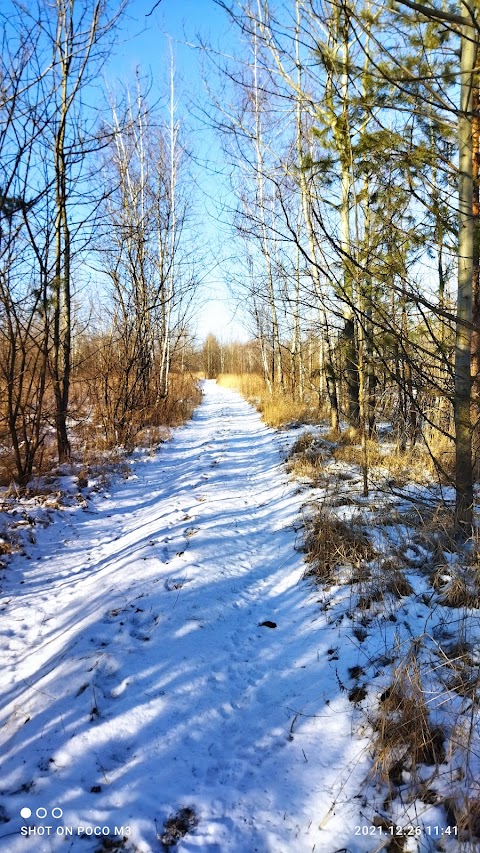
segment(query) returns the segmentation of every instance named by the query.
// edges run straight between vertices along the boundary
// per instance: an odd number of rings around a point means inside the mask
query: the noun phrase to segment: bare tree
[[[44,407],[48,376],[48,243],[43,225],[43,216],[48,208],[50,183],[47,172],[38,161],[38,151],[50,118],[50,102],[55,93],[49,64],[42,49],[42,17],[26,21],[14,4],[9,16],[1,16],[2,50],[0,62],[1,95],[0,106],[0,280],[1,414],[13,453],[14,467],[8,471],[23,488],[29,481],[46,435],[47,425]]]
[[[180,143],[180,127],[175,117],[175,97],[172,66],[168,118],[165,123],[158,109],[149,105],[139,80],[135,96],[127,95],[127,110],[125,118],[117,105],[113,104],[111,128],[112,140],[106,150],[102,171],[108,190],[103,207],[105,232],[100,248],[101,262],[111,286],[109,342],[106,346],[111,367],[110,376],[105,378],[105,400],[111,414],[108,420],[111,438],[128,443],[141,421],[168,397],[171,362],[177,344],[181,345],[185,332],[189,301],[195,288],[195,276],[186,249],[187,200],[180,185],[183,153]]]

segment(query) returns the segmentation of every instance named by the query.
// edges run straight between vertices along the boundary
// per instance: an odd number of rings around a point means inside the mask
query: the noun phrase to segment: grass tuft
[[[471,567],[454,568],[454,570],[449,566],[438,566],[432,576],[432,586],[438,592],[441,603],[445,606],[453,608],[470,608],[475,609],[480,608],[480,592],[478,588],[478,579],[477,572]]]
[[[362,526],[363,520],[360,516],[355,517],[346,522],[322,507],[313,517],[306,522],[306,530],[304,542],[306,553],[306,561],[312,567],[305,573],[320,580],[333,580],[335,570],[341,566],[349,566],[358,572],[366,563],[375,557],[376,552]]]
[[[409,651],[402,661],[393,670],[391,683],[380,697],[377,715],[373,723],[375,734],[375,756],[373,772],[382,782],[399,787],[403,784],[403,771],[414,772],[419,764],[439,766],[445,759],[445,736],[442,729],[432,723],[429,713],[417,658],[418,650],[416,641],[412,641]]]
[[[290,452],[287,462],[287,470],[296,477],[302,479],[308,479],[312,481],[317,481],[322,473],[326,462],[326,457],[318,445],[318,438],[312,433],[306,432],[300,436],[294,444]]]

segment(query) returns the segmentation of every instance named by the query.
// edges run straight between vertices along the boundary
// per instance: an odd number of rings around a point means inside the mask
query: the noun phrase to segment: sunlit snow
[[[257,413],[235,393],[206,381],[203,402],[192,419],[153,457],[139,460],[132,476],[90,504],[90,511],[65,507],[58,522],[40,530],[28,556],[12,558],[2,594],[2,753],[0,850],[11,851],[101,850],[102,838],[80,837],[77,831],[129,830],[125,850],[158,851],[165,819],[187,806],[195,811],[199,823],[178,843],[177,850],[295,853],[372,850],[372,839],[355,835],[355,827],[363,822],[361,789],[368,762],[367,740],[358,735],[354,707],[339,690],[329,648],[341,649],[342,669],[357,662],[358,651],[342,627],[328,624],[316,601],[315,588],[302,579],[305,564],[296,546],[299,513],[304,497],[285,472],[281,436],[265,426]],[[33,812],[27,820],[19,814],[22,808]]]

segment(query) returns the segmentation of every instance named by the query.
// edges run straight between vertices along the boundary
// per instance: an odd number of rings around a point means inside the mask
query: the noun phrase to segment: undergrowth
[[[270,393],[262,377],[257,374],[221,374],[217,380],[219,385],[237,391],[260,412],[265,423],[270,426],[276,428],[292,424],[305,423],[317,423],[324,419],[319,411],[315,401],[307,396],[303,401],[293,400],[288,393],[277,390]]]
[[[330,582],[334,580],[336,570],[340,567],[349,567],[352,571],[352,576],[357,576],[366,562],[372,560],[376,553],[367,535],[363,529],[360,516],[350,519],[348,523],[340,519],[320,506],[306,522],[305,537],[304,541],[306,554],[305,558],[308,566],[307,575]]]
[[[168,438],[169,428],[177,426],[189,420],[201,400],[201,391],[197,379],[189,373],[171,373],[169,395],[147,409],[129,412],[128,433],[121,433],[113,428],[111,413],[104,408],[96,397],[90,393],[90,389],[77,380],[75,384],[74,404],[69,425],[69,434],[71,446],[71,473],[75,475],[82,466],[87,471],[104,466],[110,469],[115,457],[118,462],[137,446],[152,448]],[[30,482],[20,490],[24,493],[32,493],[40,483],[43,488],[43,478],[65,473],[69,466],[57,464],[57,451],[54,430],[49,425],[36,455]],[[19,491],[14,453],[5,426],[5,418],[0,410],[0,487]]]
[[[0,569],[5,568],[12,553],[25,553],[24,548],[35,541],[35,525],[47,526],[53,520],[52,511],[61,510],[68,506],[78,506],[87,511],[89,498],[95,493],[105,489],[113,476],[128,479],[131,475],[131,465],[128,457],[134,446],[112,446],[107,442],[101,426],[86,416],[71,427],[71,460],[58,465],[53,433],[49,434],[41,449],[30,481],[20,488],[16,481],[11,448],[5,445],[0,450],[0,487]],[[153,455],[159,445],[170,437],[170,427],[182,423],[189,418],[201,399],[200,387],[193,377],[183,377],[172,375],[170,398],[144,421],[139,421],[138,426],[132,434],[137,448],[146,449]]]
[[[321,442],[313,433],[305,432],[294,444],[287,460],[287,467],[288,471],[298,478],[304,478],[315,482],[321,479],[327,456]]]
[[[346,688],[335,663],[335,676],[341,689],[346,690],[358,728],[369,736],[369,772],[365,778],[365,810],[372,824],[385,829],[385,840],[378,848],[390,851],[451,850],[474,851],[480,849],[480,636],[480,546],[474,540],[461,549],[452,534],[452,508],[439,501],[403,501],[375,488],[387,476],[399,486],[419,484],[433,481],[426,450],[416,448],[405,455],[372,440],[369,445],[371,495],[362,499],[358,437],[352,432],[339,436],[306,432],[293,445],[287,464],[292,476],[311,482],[316,489],[315,500],[306,505],[303,538],[307,576],[320,594],[318,601],[329,625],[342,626],[342,642],[357,646],[360,664],[349,669]],[[390,825],[419,827],[427,847],[419,847],[416,841],[387,837]],[[426,831],[433,824],[442,827],[451,846],[446,847]],[[330,650],[330,662],[339,660],[340,651]]]
[[[426,447],[419,445],[401,452],[395,444],[383,444],[376,440],[368,440],[366,444],[366,453],[371,477],[388,479],[390,485],[398,487],[404,486],[409,482],[414,482],[418,484],[428,484],[432,482],[432,476],[438,480],[439,473],[435,466],[433,458]],[[345,439],[339,441],[333,455],[335,460],[359,466],[363,464],[364,452],[355,435],[353,443]]]

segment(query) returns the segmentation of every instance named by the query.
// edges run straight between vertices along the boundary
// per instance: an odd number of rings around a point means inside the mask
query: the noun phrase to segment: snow
[[[373,603],[368,611],[355,609],[356,593],[339,570],[336,584],[322,588],[303,578],[305,567],[299,547],[301,522],[312,511],[304,502],[326,500],[333,483],[307,490],[288,476],[283,460],[298,433],[272,431],[240,396],[208,380],[198,412],[154,455],[139,454],[130,474],[90,500],[63,500],[61,509],[48,509],[50,523],[44,524],[45,510],[27,507],[36,534],[24,539],[24,550],[10,556],[0,597],[1,710],[0,851],[11,853],[118,849],[141,853],[161,851],[166,821],[183,810],[195,819],[174,850],[243,853],[369,853],[386,848],[390,838],[372,824],[374,815],[384,814],[385,789],[372,783],[371,713],[414,637],[420,637],[433,692],[446,690],[434,682],[439,670],[435,644],[442,631],[449,642],[452,618],[421,572],[429,552],[410,544],[412,531],[399,519],[378,525],[372,505],[385,514],[380,493],[362,506],[360,477],[354,466],[342,466],[349,480],[337,479],[333,497],[347,496],[350,502],[334,504],[338,516],[352,521],[361,509],[374,544],[404,542],[405,563],[414,594]],[[405,804],[401,791],[390,805],[398,824],[421,826],[420,837],[405,839],[405,849],[425,853],[438,848],[435,828],[446,824],[443,809],[416,799]],[[453,750],[451,766],[433,785],[442,800],[450,791],[447,777],[459,756]],[[450,835],[442,837],[443,850],[463,850]],[[456,719],[464,706],[454,694],[449,712]],[[432,608],[423,600],[436,595]]]
[[[164,821],[185,806],[194,809],[199,822],[176,846],[177,851],[333,851],[346,846],[352,852],[371,850],[371,839],[354,836],[355,825],[363,823],[358,795],[368,762],[367,740],[356,733],[355,708],[339,690],[328,651],[334,644],[341,654],[342,629],[329,624],[318,608],[316,590],[302,578],[304,562],[295,546],[302,496],[282,466],[282,441],[237,394],[206,381],[203,401],[190,423],[179,429],[157,455],[137,463],[133,477],[115,484],[109,494],[97,495],[88,512],[79,507],[63,507],[56,522],[37,531],[37,540],[26,555],[13,555],[3,584],[1,645],[2,663],[0,850],[19,851],[98,850],[102,837],[81,837],[83,830],[128,837],[125,850],[160,851]],[[350,642],[344,650],[345,666],[357,661],[357,651]],[[19,815],[25,807],[33,813],[28,820]]]

